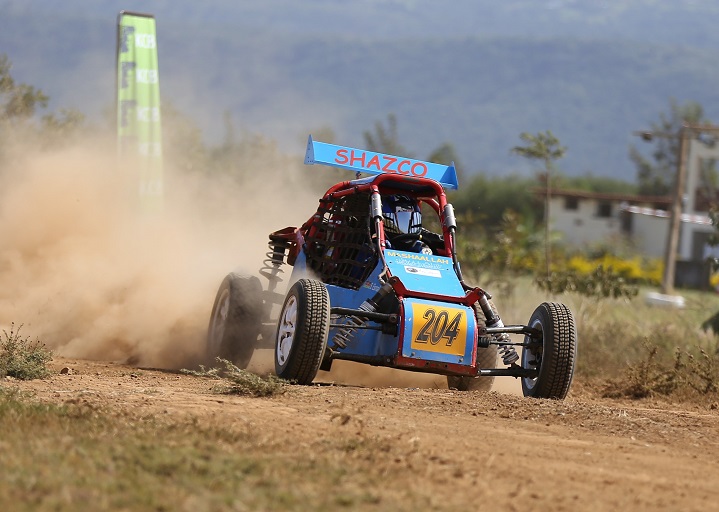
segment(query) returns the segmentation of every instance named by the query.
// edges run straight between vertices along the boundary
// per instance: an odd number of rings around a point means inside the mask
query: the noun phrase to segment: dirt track
[[[57,359],[53,363],[54,376],[46,380],[12,383],[35,392],[40,399],[56,402],[81,401],[167,417],[197,416],[200,421],[250,424],[269,438],[290,438],[298,450],[316,451],[319,437],[362,439],[393,448],[373,462],[379,480],[387,483],[386,489],[374,489],[379,496],[404,488],[427,498],[427,509],[543,510],[719,510],[719,412],[717,408],[669,405],[650,401],[630,402],[602,399],[576,387],[564,402],[528,400],[510,392],[470,393],[431,388],[439,385],[429,377],[416,382],[430,387],[370,387],[346,384],[323,384],[306,387],[292,386],[286,394],[271,398],[251,398],[213,394],[211,380],[173,372],[135,368],[115,363]],[[367,373],[357,381],[369,380]],[[384,382],[393,377],[383,373]]]

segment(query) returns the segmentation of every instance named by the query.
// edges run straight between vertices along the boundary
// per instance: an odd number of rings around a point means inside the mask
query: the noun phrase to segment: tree
[[[41,127],[40,131],[44,135],[43,139],[46,146],[51,147],[57,146],[65,143],[77,135],[85,125],[85,115],[75,109],[61,109],[56,113],[50,113],[43,116],[41,120]]]
[[[427,158],[427,161],[444,165],[449,165],[454,162],[458,183],[462,184],[465,179],[465,175],[463,167],[460,164],[456,150],[453,144],[447,142],[442,144],[431,153]]]
[[[46,108],[49,98],[42,91],[27,84],[17,84],[10,73],[12,65],[6,54],[0,54],[0,115],[2,121],[12,121],[28,119],[34,115],[38,107]]]
[[[630,181],[603,176],[596,176],[591,173],[575,176],[568,176],[558,171],[553,178],[553,185],[557,188],[601,193],[616,194],[637,194],[637,187],[633,180]]]
[[[460,183],[460,187],[457,191],[452,193],[451,200],[457,213],[463,216],[462,227],[462,233],[479,230],[486,231],[496,231],[500,226],[507,212],[511,211],[518,215],[527,225],[534,226],[541,206],[537,202],[532,190],[534,184],[532,178],[515,175],[497,176],[488,176],[478,172],[464,183]]]
[[[375,122],[374,132],[366,130],[363,134],[366,149],[374,152],[407,157],[414,158],[412,154],[401,144],[399,140],[398,123],[395,114],[391,113],[387,115],[387,127],[380,121]],[[454,162],[456,168],[458,163],[458,158],[454,145],[448,142],[444,142],[431,152],[426,159],[427,161],[437,163],[444,165],[449,165]],[[463,177],[461,170],[457,170],[458,175],[458,179]]]
[[[163,99],[161,107],[163,125],[162,129],[163,139],[163,151],[165,160],[173,171],[206,173],[210,173],[208,151],[203,142],[201,130],[194,121],[185,115],[171,102]],[[225,140],[225,145],[229,136],[226,133]]]
[[[38,120],[38,111],[47,107],[49,97],[41,90],[25,83],[17,83],[11,74],[12,64],[6,54],[0,54],[0,160],[12,159],[14,154],[22,154],[19,144],[36,144],[38,148],[50,148],[69,142],[84,126],[86,117],[78,111],[70,109],[62,109],[58,112],[45,114]]]
[[[545,238],[545,257],[546,275],[550,276],[550,253],[549,230],[551,189],[551,175],[554,168],[554,161],[564,156],[567,148],[560,146],[559,140],[553,135],[551,131],[547,130],[546,132],[540,132],[535,135],[524,132],[519,137],[527,144],[524,146],[516,146],[511,150],[514,153],[531,160],[540,160],[544,163],[545,171],[545,203],[544,216]]]
[[[645,195],[670,195],[673,189],[677,167],[677,159],[679,151],[679,132],[684,124],[707,124],[701,104],[691,101],[681,105],[674,99],[670,99],[670,112],[659,114],[659,121],[650,124],[650,130],[642,134],[643,140],[656,143],[650,159],[646,158],[635,145],[630,146],[629,155],[637,169],[638,193]]]
[[[391,113],[387,115],[387,128],[379,121],[375,122],[374,133],[366,130],[363,134],[366,148],[370,151],[392,155],[405,156],[410,157],[405,148],[400,144],[397,125],[397,120],[395,114]]]

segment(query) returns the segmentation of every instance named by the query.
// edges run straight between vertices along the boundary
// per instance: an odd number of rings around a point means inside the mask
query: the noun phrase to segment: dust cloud
[[[257,274],[267,247],[268,233],[307,220],[317,206],[317,192],[311,193],[304,184],[301,155],[290,159],[272,156],[265,165],[260,157],[250,169],[243,169],[243,178],[227,175],[210,177],[205,173],[176,173],[166,168],[166,197],[162,213],[150,215],[139,212],[127,172],[117,166],[113,144],[99,139],[91,144],[19,158],[0,173],[0,326],[22,325],[21,335],[39,339],[58,356],[129,362],[142,366],[177,368],[191,366],[204,358],[206,329],[215,293],[224,275],[231,271]]]
[[[162,214],[147,214],[137,209],[136,186],[130,173],[117,164],[113,142],[99,139],[91,144],[79,145],[60,151],[26,154],[0,171],[0,327],[8,330],[11,324],[22,325],[21,335],[39,340],[60,357],[117,361],[142,367],[189,368],[205,362],[206,330],[217,288],[225,275],[233,271],[257,275],[266,251],[269,232],[303,223],[315,212],[319,195],[315,178],[320,169],[303,166],[301,155],[255,154],[239,177],[230,173],[178,172],[166,167],[166,193]],[[330,372],[319,372],[317,382],[378,387],[445,388],[446,377],[337,361]],[[273,350],[257,350],[248,369],[261,373],[273,373]]]
[[[409,371],[397,369],[371,366],[345,361],[334,361],[330,372],[320,372],[315,380],[319,382],[372,387],[391,387],[437,389],[447,389],[447,378],[442,375]],[[522,395],[521,384],[517,378],[496,377],[491,390],[506,394]]]

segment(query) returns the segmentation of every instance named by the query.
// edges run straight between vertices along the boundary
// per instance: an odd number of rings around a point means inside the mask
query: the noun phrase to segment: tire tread
[[[246,368],[257,345],[257,341],[261,327],[261,316],[263,304],[261,296],[262,287],[258,277],[232,272],[223,279],[217,293],[213,307],[208,328],[208,346],[207,361],[208,365],[214,365],[216,357],[227,359],[242,369]],[[211,343],[210,338],[213,334],[213,324],[219,299],[222,292],[227,289],[230,295],[230,307],[222,339],[219,343],[219,350],[214,354],[210,349]]]
[[[311,384],[315,377],[319,368],[325,347],[329,328],[330,311],[329,295],[324,284],[319,281],[311,279],[300,279],[289,292],[296,294],[298,301],[298,315],[295,336],[300,335],[294,342],[286,366],[282,369],[277,368],[277,372],[280,377],[293,381],[299,384]]]
[[[535,311],[533,318],[537,315],[542,323],[544,337],[542,361],[538,378],[534,388],[530,390],[525,389],[525,394],[537,398],[564,399],[568,393],[573,378],[576,356],[577,333],[573,315],[566,305],[556,302],[543,302]]]

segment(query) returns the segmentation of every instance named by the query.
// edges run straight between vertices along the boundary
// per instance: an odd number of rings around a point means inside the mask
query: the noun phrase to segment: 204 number
[[[420,329],[415,339],[416,343],[429,343],[432,345],[436,345],[444,339],[447,347],[451,347],[457,337],[458,337],[463,313],[459,311],[450,321],[450,315],[448,311],[444,310],[437,311],[431,308],[426,310],[423,316],[425,322]]]

